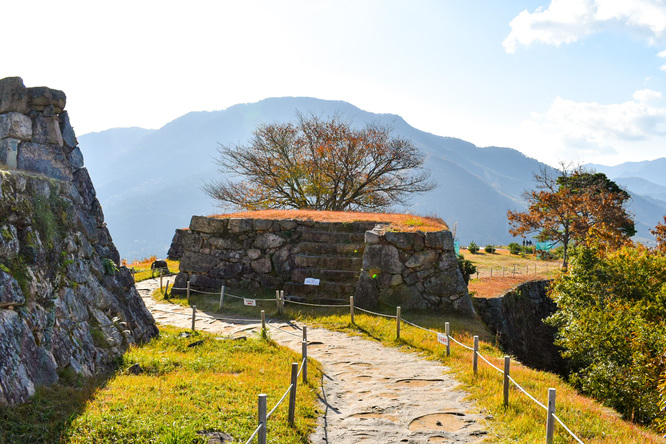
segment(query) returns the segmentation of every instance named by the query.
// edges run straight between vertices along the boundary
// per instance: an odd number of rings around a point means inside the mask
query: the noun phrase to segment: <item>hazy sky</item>
[[[565,160],[611,164],[666,156],[666,3],[658,0],[572,0],[508,1],[431,0],[189,1],[104,1],[4,1],[0,6],[4,40],[0,57],[0,77],[21,76],[27,86],[48,86],[66,91],[71,120],[78,134],[124,126],[159,127],[190,111],[223,109],[238,103],[254,102],[268,97],[306,96],[347,101],[367,111],[398,114],[419,129],[445,136],[459,137],[480,146],[509,146],[550,164]]]

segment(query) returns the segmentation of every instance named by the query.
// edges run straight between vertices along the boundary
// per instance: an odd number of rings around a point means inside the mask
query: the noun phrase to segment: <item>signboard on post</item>
[[[244,298],[244,305],[247,306],[256,306],[256,300],[254,299],[250,299]]]
[[[437,333],[437,341],[442,344],[444,345],[448,345],[448,337],[446,334],[442,333]]]
[[[312,278],[305,278],[304,284],[307,285],[311,285],[318,286],[320,283],[320,279]]]

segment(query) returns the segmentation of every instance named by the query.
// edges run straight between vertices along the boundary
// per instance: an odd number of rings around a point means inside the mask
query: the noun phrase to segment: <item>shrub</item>
[[[513,242],[508,245],[508,247],[511,255],[512,254],[517,255],[522,251],[523,247],[521,247],[518,243],[514,242]]]
[[[470,276],[476,272],[476,267],[470,260],[466,260],[462,254],[460,254],[457,256],[459,268],[467,285],[469,282]]]
[[[478,245],[473,241],[468,245],[468,251],[472,254],[476,254],[479,250],[480,249]]]
[[[496,250],[494,246],[489,244],[490,245],[486,245],[484,249],[486,253],[495,253]]]

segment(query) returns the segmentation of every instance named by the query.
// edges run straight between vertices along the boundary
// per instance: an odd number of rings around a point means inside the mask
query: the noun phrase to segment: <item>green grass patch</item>
[[[64,442],[74,443],[205,443],[209,440],[197,432],[216,431],[230,434],[236,442],[245,442],[257,425],[257,394],[267,393],[269,410],[275,405],[290,384],[291,362],[300,362],[300,356],[267,340],[257,337],[244,340],[223,340],[211,334],[196,332],[183,338],[184,330],[163,326],[160,330],[160,337],[143,346],[131,348],[121,359],[115,372],[102,380],[88,381],[81,387],[53,386],[39,389],[37,395],[24,405],[11,408],[0,408],[0,443]],[[317,389],[321,374],[314,364],[309,367],[310,384],[304,385],[299,381],[295,425],[292,429],[287,422],[287,400],[278,408],[268,422],[268,435],[271,442],[288,443],[305,443],[315,424]],[[133,375],[128,369],[138,363],[144,371]],[[199,345],[188,347],[200,341]]]
[[[349,308],[313,308],[286,304],[282,318],[295,319],[316,326],[373,338],[389,345],[417,351],[448,366],[465,391],[469,393],[468,398],[488,414],[489,443],[511,443],[544,442],[546,419],[545,411],[513,386],[510,393],[510,404],[506,409],[503,405],[502,375],[479,359],[479,373],[475,376],[472,370],[472,352],[452,343],[450,357],[446,357],[444,347],[437,342],[436,335],[404,324],[401,328],[401,339],[396,341],[396,320],[355,313],[355,325],[350,324]],[[622,420],[617,413],[595,401],[580,395],[557,375],[528,368],[512,359],[511,376],[542,403],[546,404],[548,388],[557,389],[557,416],[586,443],[627,443],[631,442],[662,443],[663,439],[652,431]],[[482,321],[457,315],[403,310],[402,317],[408,321],[432,330],[443,332],[445,322],[449,322],[452,337],[471,347],[474,335],[480,336],[480,353],[498,367],[502,368],[504,354],[498,347]],[[275,302],[258,303],[259,307],[246,307],[241,300],[226,298],[222,313],[258,318],[261,308],[271,317],[278,317]],[[200,309],[218,313],[219,296],[192,294],[191,301]],[[555,443],[576,443],[560,425],[556,425]],[[178,296],[169,301],[182,305],[189,305],[185,297]],[[385,307],[379,312],[394,315],[396,309]],[[163,296],[158,290],[153,296],[161,300]],[[229,293],[247,296],[240,291],[234,290]],[[271,297],[271,293],[263,293],[264,297]]]

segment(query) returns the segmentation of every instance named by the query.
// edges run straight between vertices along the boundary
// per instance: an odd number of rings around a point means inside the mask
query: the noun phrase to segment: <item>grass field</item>
[[[134,347],[122,357],[115,372],[89,382],[73,380],[70,385],[56,384],[50,387],[41,387],[29,402],[13,408],[0,408],[0,443],[208,443],[203,433],[216,431],[230,434],[236,443],[245,442],[257,426],[257,394],[268,394],[268,409],[275,405],[290,384],[291,362],[300,362],[300,356],[267,340],[256,337],[243,340],[224,340],[206,333],[193,333],[163,326],[160,330],[160,337],[141,347]],[[270,442],[289,443],[305,443],[315,424],[317,390],[321,376],[317,365],[309,365],[310,382],[305,386],[299,381],[295,427],[289,427],[287,421],[287,402],[281,404],[267,424]],[[138,363],[143,371],[134,375],[129,369]]]

